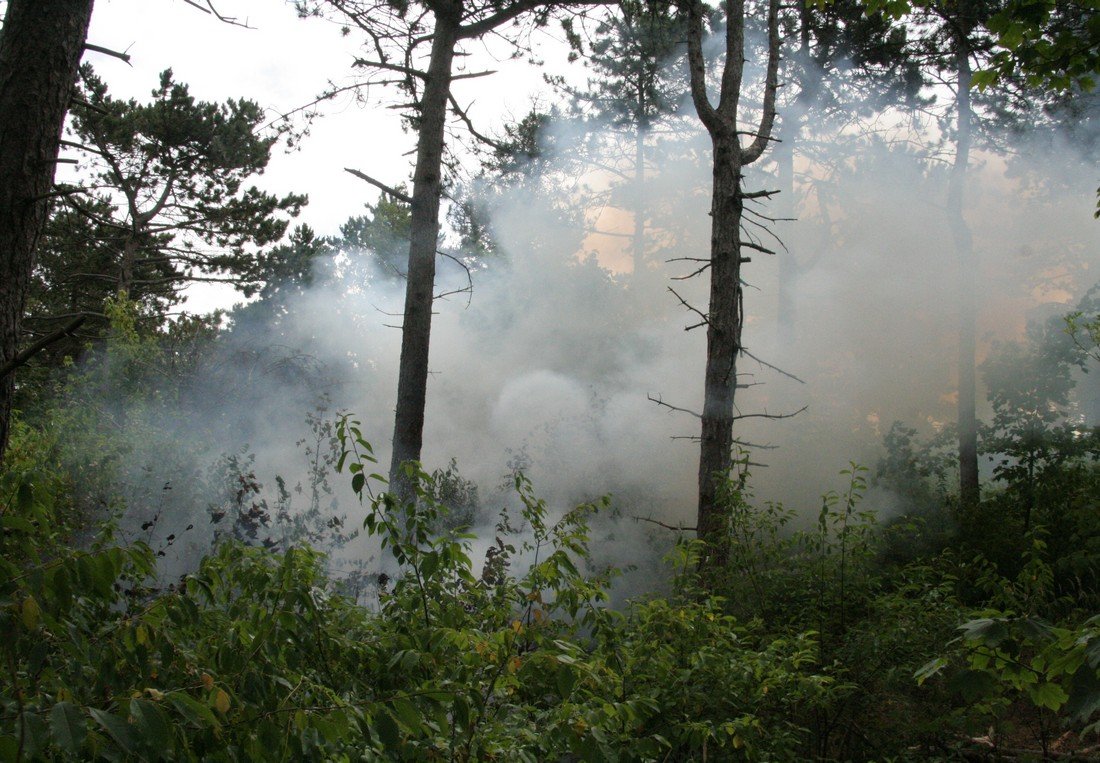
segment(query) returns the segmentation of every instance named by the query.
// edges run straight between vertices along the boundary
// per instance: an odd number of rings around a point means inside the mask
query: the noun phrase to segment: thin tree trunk
[[[740,184],[741,156],[736,136],[733,132],[716,136],[713,140],[714,162],[712,182],[711,231],[711,275],[707,335],[707,357],[700,446],[698,534],[706,545],[706,566],[713,570],[723,569],[728,561],[730,544],[727,511],[720,510],[720,491],[732,467],[734,399],[737,375],[737,356],[741,349],[742,307],[740,227],[743,209]]]
[[[645,259],[646,241],[645,237],[646,219],[646,208],[645,189],[646,177],[645,154],[645,142],[647,126],[644,116],[640,116],[636,123],[635,150],[634,162],[635,166],[634,180],[635,188],[634,198],[635,202],[633,226],[632,255],[633,262],[632,277],[636,282],[642,277],[645,266]],[[644,100],[641,101],[641,109],[645,109]]]
[[[417,462],[421,459],[436,258],[440,226],[439,213],[442,188],[442,166],[445,130],[453,60],[459,26],[459,6],[455,3],[453,15],[436,10],[436,22],[427,77],[420,103],[420,115],[411,212],[411,234],[395,419],[390,477],[391,488],[399,498],[407,497],[409,487],[400,467],[407,462]]]
[[[976,267],[971,231],[964,214],[967,168],[970,153],[972,116],[970,98],[971,74],[968,45],[963,34],[956,41],[957,72],[958,76],[956,102],[958,120],[955,159],[951,174],[948,198],[948,215],[958,261],[959,277],[958,431],[960,486],[960,501],[963,506],[972,505],[980,499],[977,446],[976,389],[976,330],[975,273]]]
[[[92,12],[93,0],[10,0],[0,36],[0,366],[17,357],[24,306],[35,261],[35,248],[48,213],[47,196],[52,188],[64,118],[71,98]],[[0,462],[7,447],[14,386],[13,374],[0,381]]]
[[[778,261],[777,296],[777,341],[782,353],[788,351],[797,340],[797,305],[794,295],[800,273],[792,241],[787,240],[775,250]],[[794,194],[794,154],[801,123],[800,116],[785,113],[781,129],[781,141],[776,150],[779,210],[779,218],[793,219],[795,215]]]

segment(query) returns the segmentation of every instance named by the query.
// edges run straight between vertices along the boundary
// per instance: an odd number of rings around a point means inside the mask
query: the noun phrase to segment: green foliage
[[[149,103],[111,98],[104,82],[86,65],[81,70],[80,97],[92,106],[74,110],[72,126],[73,149],[79,152],[87,190],[65,194],[47,225],[29,306],[28,326],[43,332],[75,313],[86,312],[93,318],[84,326],[88,336],[97,336],[107,317],[102,304],[109,295],[125,291],[152,327],[161,328],[169,308],[180,303],[182,286],[194,281],[230,282],[249,295],[260,289],[264,272],[255,255],[282,238],[290,217],[298,214],[307,199],[299,194],[279,198],[244,184],[265,170],[276,137],[258,134],[265,115],[258,105],[246,99],[215,103],[197,101],[169,70],[163,73]]]
[[[1014,706],[1026,705],[1037,721],[1040,742],[1045,755],[1058,721],[1084,735],[1100,733],[1100,721],[1095,718],[1100,709],[1100,616],[1071,617],[1061,626],[1046,619],[1054,594],[1054,571],[1043,558],[1046,544],[1034,536],[1025,564],[1015,579],[1010,580],[991,572],[984,582],[993,592],[988,602],[995,607],[981,610],[960,626],[961,636],[953,642],[954,650],[925,664],[914,674],[921,684],[941,673],[947,674],[947,688],[971,706],[980,722],[996,721]]]

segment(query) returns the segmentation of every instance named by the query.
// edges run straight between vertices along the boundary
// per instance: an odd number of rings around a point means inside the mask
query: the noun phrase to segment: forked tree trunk
[[[439,215],[443,181],[442,172],[445,130],[455,48],[458,38],[461,5],[455,2],[450,13],[443,9],[436,9],[436,23],[424,90],[420,101],[416,167],[414,176],[411,212],[411,234],[390,476],[391,488],[400,499],[408,496],[408,486],[400,468],[407,462],[421,460],[436,259],[440,226]]]
[[[12,361],[17,355],[24,307],[35,260],[35,248],[48,213],[48,196],[52,188],[62,128],[72,94],[93,8],[93,0],[9,0],[0,39],[0,367]],[[13,373],[0,379],[0,462],[8,444],[14,382]]]
[[[711,586],[728,563],[730,548],[730,506],[721,496],[732,466],[734,401],[737,384],[737,358],[742,349],[741,334],[744,318],[740,268],[746,260],[742,253],[741,225],[745,193],[741,186],[743,167],[757,160],[767,147],[774,122],[779,58],[778,0],[770,0],[768,7],[768,55],[762,118],[750,144],[742,148],[739,137],[738,109],[744,64],[744,0],[729,0],[725,5],[727,18],[725,58],[720,76],[719,103],[712,105],[707,86],[707,67],[702,46],[704,10],[700,0],[685,0],[683,8],[687,17],[688,57],[692,98],[696,111],[712,140],[713,153],[710,257],[710,290],[707,314],[707,356],[703,407],[701,421],[697,532],[705,547],[699,566],[705,583]]]

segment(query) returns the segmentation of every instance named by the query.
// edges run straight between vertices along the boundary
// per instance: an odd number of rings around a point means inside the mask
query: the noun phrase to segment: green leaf
[[[130,704],[130,712],[137,728],[141,733],[144,742],[155,750],[162,751],[170,749],[173,745],[174,740],[172,730],[167,718],[161,708],[152,702],[144,699],[133,699]]]
[[[125,753],[135,754],[135,740],[131,726],[126,720],[115,715],[93,708],[89,708],[89,713]]]
[[[87,733],[85,718],[81,710],[71,703],[62,701],[56,704],[50,712],[50,728],[54,742],[65,751],[74,755],[79,752]]]
[[[1084,664],[1075,673],[1072,680],[1072,685],[1066,710],[1070,715],[1070,722],[1077,724],[1082,724],[1088,722],[1092,716],[1100,710],[1100,677],[1096,670]]]
[[[29,533],[34,532],[35,528],[32,522],[22,517],[14,516],[2,516],[0,519],[0,528],[11,530],[16,530]]]
[[[1027,686],[1027,692],[1032,701],[1038,706],[1047,708],[1056,712],[1065,704],[1069,697],[1059,684],[1045,682],[1044,683]]]
[[[415,706],[410,700],[403,698],[397,698],[392,703],[393,709],[395,716],[400,722],[404,726],[411,732],[415,733],[420,731],[422,727],[422,722],[421,717]]]
[[[922,685],[927,679],[936,675],[945,667],[949,664],[946,659],[938,657],[930,661],[917,670],[913,677],[917,679],[918,685]]]
[[[217,729],[220,725],[210,708],[183,692],[177,691],[166,694],[166,700],[189,722],[200,727],[209,726]]]

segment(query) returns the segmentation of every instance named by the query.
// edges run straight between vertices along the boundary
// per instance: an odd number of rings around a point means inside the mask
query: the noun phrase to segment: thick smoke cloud
[[[706,279],[669,280],[694,269],[682,259],[705,256],[709,222],[707,147],[697,130],[662,136],[664,164],[650,168],[643,196],[651,201],[648,260],[633,269],[621,251],[634,222],[629,210],[605,210],[598,227],[617,236],[591,234],[595,213],[564,215],[561,208],[584,203],[572,190],[579,144],[591,145],[576,124],[556,125],[539,173],[506,186],[480,189],[500,255],[474,274],[474,292],[440,299],[434,322],[423,459],[429,471],[456,458],[461,475],[478,483],[487,511],[481,533],[489,540],[495,511],[510,500],[496,488],[513,468],[522,467],[555,510],[611,492],[625,514],[693,525],[697,466],[696,419],[651,400],[694,411],[700,407],[705,346],[704,329],[683,330],[698,319],[667,290],[670,285],[689,303],[705,311]],[[947,172],[914,151],[880,138],[846,139],[834,155],[799,164],[803,179],[827,189],[798,205],[799,220],[775,225],[801,267],[791,289],[794,314],[779,314],[779,258],[756,253],[747,269],[745,345],[755,356],[801,379],[802,384],[747,357],[737,404],[743,414],[805,412],[786,420],[747,418],[737,424],[736,437],[776,448],[752,451],[755,493],[813,516],[821,492],[841,486],[837,473],[851,461],[873,464],[890,423],[900,419],[929,431],[953,420],[957,269],[945,212]],[[397,371],[402,284],[377,274],[352,280],[321,276],[317,286],[292,299],[276,325],[239,325],[225,342],[216,362],[230,367],[257,347],[307,355],[316,373],[287,377],[280,364],[255,362],[235,370],[245,396],[195,395],[160,419],[201,463],[225,453],[253,453],[256,477],[270,496],[277,473],[292,487],[306,479],[305,418],[318,391],[326,392],[328,411],[353,411],[386,466]],[[1067,311],[1094,280],[1100,228],[1091,216],[1095,179],[1083,164],[1065,160],[1068,146],[1040,148],[1021,142],[1015,160],[979,154],[971,178],[967,213],[980,263],[980,352],[995,338],[1019,337],[1029,316]],[[603,554],[623,562],[647,552],[646,529],[624,518]],[[333,497],[354,526],[362,518],[342,476],[331,478]],[[319,267],[360,274],[369,269],[369,253],[349,253]],[[462,285],[466,276],[441,260],[440,293]],[[372,550],[359,538],[340,554],[347,558],[368,557]],[[766,164],[747,181],[758,187],[774,186]],[[171,475],[154,474],[145,484],[159,484]],[[589,186],[608,182],[590,173]],[[1081,395],[1096,398],[1095,384]]]

